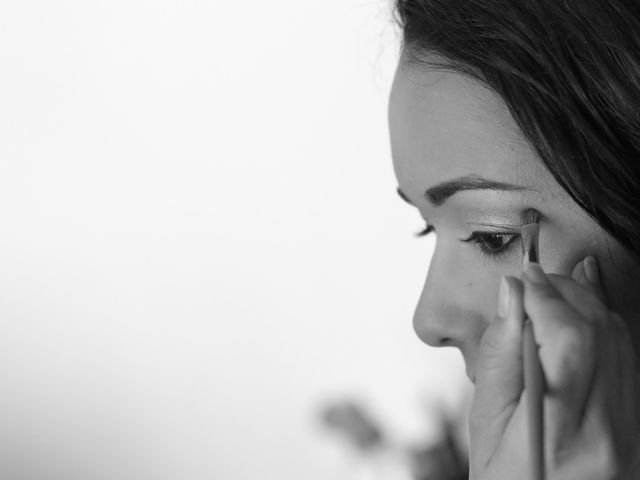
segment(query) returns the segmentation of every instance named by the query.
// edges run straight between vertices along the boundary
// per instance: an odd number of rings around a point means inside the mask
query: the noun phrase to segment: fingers
[[[589,417],[594,418],[603,416],[615,424],[638,425],[638,417],[636,407],[638,397],[635,353],[626,323],[620,315],[607,309],[607,303],[597,261],[594,257],[587,257],[575,267],[572,277],[584,288],[595,295],[603,305],[591,306],[591,320],[597,336],[597,347],[594,353],[597,357],[594,378],[587,394],[589,399],[585,408]],[[625,439],[615,448],[625,457],[624,449],[629,442]],[[589,301],[582,305],[588,309]],[[592,426],[596,419],[588,421]]]
[[[597,366],[586,409],[583,425],[586,435],[593,435],[598,426],[602,425],[600,430],[609,432],[611,437],[611,447],[622,460],[633,456],[633,447],[638,440],[629,436],[628,432],[637,432],[640,427],[637,408],[638,402],[638,380],[635,365],[635,355],[626,324],[620,315],[610,311],[607,320],[598,326]]]
[[[637,444],[640,421],[637,409],[640,394],[634,349],[626,323],[618,314],[608,309],[608,304],[596,259],[588,257],[576,265],[570,278],[562,275],[545,274],[534,266],[534,275],[524,275],[524,306],[533,323],[547,388],[544,404],[545,414],[545,438],[551,451],[565,452],[577,437],[599,439],[600,452],[615,452],[615,458],[624,462],[634,455],[633,446]],[[582,460],[586,463],[599,460],[591,455]]]
[[[638,379],[639,381],[636,356],[631,337],[627,324],[621,316],[612,311],[610,316],[613,324],[616,330],[617,344],[617,349],[622,360],[622,364],[620,373],[620,377],[626,379],[635,378],[635,382],[628,381],[624,383],[624,389],[623,396],[626,401],[631,398],[636,402],[640,395]],[[636,417],[636,421],[640,421],[640,418]]]
[[[556,284],[568,294],[573,296],[575,300],[589,298],[597,300],[582,287],[571,280],[567,282],[552,282],[537,264],[528,268],[524,275],[524,307],[533,324],[536,341],[540,345],[539,354],[543,369],[546,383],[545,416],[550,423],[545,423],[545,428],[552,438],[564,438],[578,429],[594,373],[595,363],[594,349],[596,340],[592,326],[583,319],[583,313],[565,298]]]
[[[505,427],[519,401],[523,389],[522,368],[522,326],[524,318],[523,291],[522,281],[514,277],[503,277],[503,283],[500,290],[499,312],[485,331],[480,343],[476,365],[476,385],[470,414],[471,434],[476,430],[483,430],[483,436],[492,435],[497,439],[501,438]]]
[[[600,280],[600,273],[597,259],[593,256],[588,256],[576,264],[572,273],[571,277],[588,291],[593,294],[606,306],[608,306],[608,301],[601,281]]]
[[[587,257],[575,266],[570,278],[563,275],[551,274],[547,274],[547,277],[564,299],[568,302],[589,321],[596,321],[607,316],[607,305],[606,296],[602,285],[599,280],[598,266],[594,257]]]
[[[631,338],[626,322],[620,315],[605,308],[604,312],[597,316],[595,324],[598,340],[598,367],[595,375],[596,379],[589,393],[589,403],[600,410],[604,408],[608,410],[606,415],[618,423],[623,422],[637,424],[639,419],[636,410],[638,395],[638,387],[636,361],[636,357]],[[607,306],[607,302],[596,258],[589,256],[579,263],[583,265],[584,279],[578,272],[577,281],[593,293]]]
[[[619,314],[612,312],[611,318],[616,330],[616,337],[617,341],[616,348],[620,362],[617,374],[619,380],[620,390],[616,405],[614,405],[614,412],[618,417],[618,421],[630,425],[632,429],[637,433],[640,429],[640,413],[637,408],[640,398],[640,387],[638,373],[636,365],[636,356],[630,334],[625,321]],[[633,445],[638,445],[637,434],[635,438],[625,438],[623,442],[624,446],[629,448],[625,455],[633,456]]]

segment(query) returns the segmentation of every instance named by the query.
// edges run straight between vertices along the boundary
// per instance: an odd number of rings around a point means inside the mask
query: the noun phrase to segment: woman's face
[[[394,169],[400,190],[428,224],[435,228],[436,248],[428,268],[427,278],[414,315],[413,324],[419,337],[431,346],[454,346],[462,351],[470,380],[475,381],[475,361],[481,336],[495,314],[501,275],[520,276],[522,257],[518,225],[525,210],[532,207],[541,213],[539,242],[540,262],[546,272],[570,275],[575,265],[590,253],[598,258],[604,285],[610,300],[609,307],[622,315],[631,326],[635,345],[639,344],[640,332],[634,326],[640,323],[639,284],[630,281],[629,275],[639,273],[623,249],[578,206],[555,180],[523,137],[503,100],[476,81],[455,73],[430,70],[423,71],[398,66],[389,99],[389,123]],[[471,237],[478,242],[464,242]],[[470,186],[463,183],[472,179]]]

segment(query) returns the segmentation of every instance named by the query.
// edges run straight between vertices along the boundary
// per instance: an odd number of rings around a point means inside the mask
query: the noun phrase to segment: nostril
[[[444,347],[455,346],[458,341],[458,336],[460,329],[457,325],[456,318],[459,317],[458,313],[452,311],[445,305],[433,303],[427,304],[424,293],[413,315],[413,325],[414,331],[422,342],[432,347]]]
[[[414,330],[420,340],[431,347],[441,347],[446,346],[452,341],[451,337],[441,336],[438,328],[434,328],[434,324],[430,322],[426,322],[416,316],[414,319]]]

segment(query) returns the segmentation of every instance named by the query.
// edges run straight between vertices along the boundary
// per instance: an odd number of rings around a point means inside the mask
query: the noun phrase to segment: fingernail
[[[530,263],[527,267],[523,275],[530,281],[537,284],[550,284],[546,276],[546,275],[538,263]]]
[[[597,261],[595,257],[590,255],[585,258],[584,263],[584,267],[586,276],[588,281],[593,284],[599,284],[600,280],[599,270]]]
[[[510,299],[509,285],[504,275],[502,276],[500,285],[499,294],[498,309],[497,314],[502,318],[506,318],[509,312]]]

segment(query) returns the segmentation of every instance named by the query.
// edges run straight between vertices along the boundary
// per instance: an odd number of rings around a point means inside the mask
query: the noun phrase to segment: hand
[[[523,392],[522,329],[525,310],[532,322],[545,379],[544,412],[544,449],[546,480],[624,480],[640,478],[639,466],[640,448],[640,394],[633,347],[627,327],[620,316],[608,309],[595,258],[591,257],[594,261],[579,261],[571,276],[546,274],[536,265],[523,276],[524,281],[506,276],[508,310],[505,316],[497,315],[483,335],[478,356],[475,390],[470,412],[470,480],[529,480],[532,471],[525,403]]]

